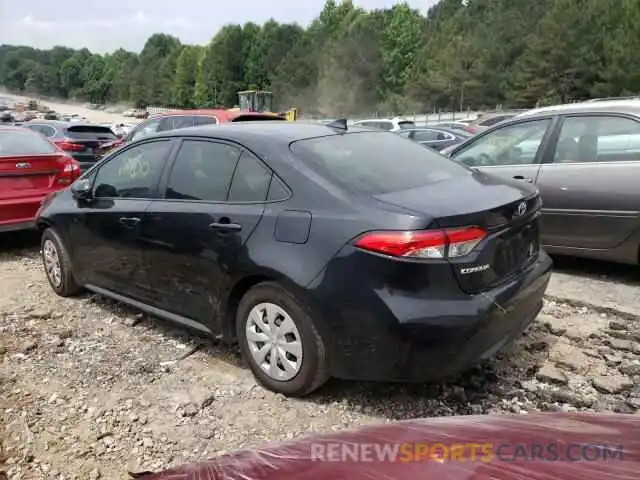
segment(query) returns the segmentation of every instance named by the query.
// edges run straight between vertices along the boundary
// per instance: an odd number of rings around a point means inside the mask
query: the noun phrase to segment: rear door
[[[640,124],[635,118],[600,114],[567,116],[563,118],[558,137],[548,163],[543,164],[537,181],[544,200],[543,231],[543,242],[550,246],[592,249],[610,249],[622,244],[640,224],[640,190],[637,185],[640,174]]]
[[[251,154],[240,147],[219,141],[184,139],[163,185],[164,199],[154,201],[148,209],[149,220],[143,231],[143,239],[147,246],[147,267],[155,304],[168,311],[194,320],[216,330],[212,322],[218,313],[220,292],[226,278],[234,269],[236,260],[247,240],[261,219],[271,176],[270,170]]]
[[[476,137],[453,151],[451,157],[461,163],[508,180],[516,180],[529,183],[536,183],[546,144],[552,130],[553,118],[543,118],[512,123],[495,129]]]

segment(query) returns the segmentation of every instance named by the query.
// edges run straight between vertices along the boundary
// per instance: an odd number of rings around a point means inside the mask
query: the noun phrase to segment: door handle
[[[528,177],[525,177],[521,175],[517,175],[513,177],[514,179],[528,182],[529,183],[533,183],[533,179]]]
[[[122,217],[120,218],[119,219],[119,223],[124,225],[133,226],[134,226],[140,223],[140,218],[132,217]]]
[[[235,223],[231,223],[230,218],[224,217],[215,222],[209,224],[209,228],[216,230],[229,231],[240,231],[243,227],[239,224]]]

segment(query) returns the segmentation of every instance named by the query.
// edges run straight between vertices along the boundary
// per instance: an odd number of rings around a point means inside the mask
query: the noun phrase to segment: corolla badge
[[[31,168],[31,164],[27,162],[18,162],[20,163],[16,163],[16,168],[21,169]]]
[[[488,263],[483,265],[478,266],[474,267],[462,268],[461,267],[460,272],[463,276],[464,275],[481,272],[487,270],[491,267]]]
[[[527,206],[526,202],[521,202],[517,207],[517,208],[515,212],[516,216],[524,216],[527,210]]]

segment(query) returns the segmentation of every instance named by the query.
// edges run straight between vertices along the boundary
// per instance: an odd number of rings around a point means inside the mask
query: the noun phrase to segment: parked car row
[[[119,146],[103,156],[94,149],[116,137],[107,126],[32,121],[26,128],[0,127],[0,223],[6,230],[36,225],[42,235],[42,256],[48,280],[56,294],[67,297],[87,289],[240,346],[241,353],[260,384],[287,395],[307,395],[331,377],[368,380],[430,380],[453,374],[497,352],[525,329],[538,313],[550,277],[551,263],[542,246],[553,252],[637,263],[640,243],[640,204],[633,180],[639,163],[640,101],[604,101],[540,109],[523,113],[444,149],[449,158],[420,143],[425,130],[456,133],[446,127],[406,128],[398,118],[388,131],[338,120],[328,123],[284,122],[270,115],[209,110],[173,112],[155,116],[135,127]]]

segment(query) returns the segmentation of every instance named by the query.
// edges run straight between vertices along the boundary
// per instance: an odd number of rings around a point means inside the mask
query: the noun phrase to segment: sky
[[[39,0],[0,0],[0,44],[14,44],[27,45],[39,48],[50,48],[56,44],[77,48],[86,47],[92,51],[102,53],[122,48],[134,51],[141,50],[146,39],[153,33],[168,33],[178,37],[185,43],[206,44],[221,26],[229,23],[242,24],[248,21],[263,23],[271,17],[282,23],[295,22],[305,26],[317,16],[324,4],[324,0],[130,0],[59,0],[55,1]],[[354,0],[354,4],[367,9],[389,7],[400,1],[396,0]],[[406,0],[409,5],[424,12],[438,0]]]

